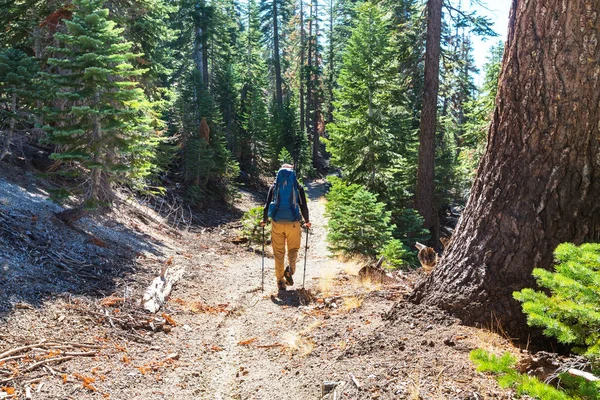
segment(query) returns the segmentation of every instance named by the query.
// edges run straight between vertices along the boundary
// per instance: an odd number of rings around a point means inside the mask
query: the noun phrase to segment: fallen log
[[[182,268],[176,270],[168,267],[162,269],[161,274],[153,280],[151,284],[144,293],[142,301],[143,308],[149,312],[156,313],[162,306],[171,292],[172,288],[182,277],[185,270],[186,269]]]
[[[567,371],[569,375],[577,377],[580,377],[588,381],[593,382],[600,381],[600,378],[588,372],[583,371],[576,369],[572,368]]]

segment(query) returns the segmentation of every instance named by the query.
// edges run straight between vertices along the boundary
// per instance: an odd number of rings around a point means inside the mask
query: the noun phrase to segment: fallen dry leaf
[[[4,391],[7,395],[15,395],[15,388],[13,387],[1,387],[0,390]]]
[[[165,313],[163,313],[162,316],[165,320],[167,324],[173,326],[177,326],[177,324],[175,320],[169,315]]]
[[[103,306],[113,306],[124,302],[124,298],[112,296],[108,296],[100,301],[100,305]]]
[[[76,373],[72,375],[76,378],[81,380],[82,382],[83,387],[94,392],[98,390],[91,384],[96,381],[95,378],[89,377]]]
[[[137,367],[141,374],[144,375],[152,370],[150,367],[146,366],[139,366],[141,367]]]
[[[127,352],[127,349],[123,346],[121,346],[115,343],[113,343],[116,349],[123,352]]]
[[[257,339],[258,338],[254,337],[252,338],[238,342],[238,345],[244,346],[248,346],[257,340]]]

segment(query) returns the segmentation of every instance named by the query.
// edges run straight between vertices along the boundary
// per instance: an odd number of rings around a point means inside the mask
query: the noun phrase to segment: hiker
[[[275,182],[269,189],[266,204],[264,208],[262,226],[267,224],[269,217],[272,221],[272,231],[271,238],[275,263],[275,273],[277,286],[280,291],[286,290],[286,285],[293,286],[293,278],[296,268],[297,255],[301,245],[301,222],[303,218],[306,229],[310,229],[309,215],[304,188],[298,183],[293,166],[289,164],[283,164],[277,175]],[[288,265],[284,268],[284,263],[286,243],[287,247]]]

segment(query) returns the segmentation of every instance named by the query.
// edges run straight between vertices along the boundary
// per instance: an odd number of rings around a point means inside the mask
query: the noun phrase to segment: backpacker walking
[[[293,166],[289,164],[283,164],[277,175],[275,183],[269,189],[263,215],[262,226],[266,225],[269,217],[272,221],[272,231],[271,238],[275,263],[275,273],[278,290],[286,290],[286,285],[293,285],[293,276],[295,272],[298,252],[301,246],[301,224],[302,218],[307,229],[311,226],[304,188],[298,182]],[[288,266],[284,268],[286,244],[287,248]]]

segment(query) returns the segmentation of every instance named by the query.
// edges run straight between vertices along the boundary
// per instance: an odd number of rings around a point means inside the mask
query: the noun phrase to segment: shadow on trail
[[[130,276],[140,271],[135,259],[142,254],[156,260],[157,268],[164,262],[163,248],[157,239],[147,234],[141,226],[145,224],[144,217],[135,215],[126,223],[127,219],[118,220],[112,215],[84,217],[70,226],[57,219],[55,213],[61,211],[61,207],[49,201],[47,192],[32,179],[21,182],[10,181],[3,176],[0,180],[0,320],[11,315],[17,304],[21,307],[30,308],[43,307],[45,302],[62,295],[84,295],[93,298],[102,298],[118,290],[123,283],[129,286]]]
[[[299,294],[297,290],[278,291],[280,292],[276,296],[271,294],[271,301],[275,304],[280,306],[297,307],[302,306],[300,299]]]

